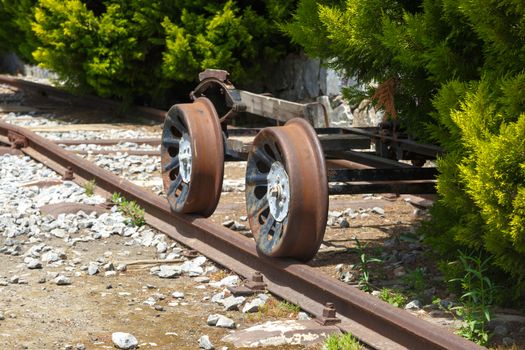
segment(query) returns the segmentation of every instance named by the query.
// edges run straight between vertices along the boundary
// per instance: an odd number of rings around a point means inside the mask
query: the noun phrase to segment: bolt
[[[104,200],[106,201],[101,205],[105,208],[109,210],[116,204],[111,200],[112,199],[108,197]]]
[[[259,271],[255,271],[252,276],[251,280],[254,282],[263,282],[263,276]]]
[[[333,303],[327,302],[325,305],[324,309],[323,307],[323,317],[326,318],[335,318],[336,316],[336,311],[335,307]]]
[[[71,166],[68,166],[63,176],[63,180],[65,181],[69,181],[73,180],[74,176],[74,174]]]
[[[244,103],[240,102],[238,103],[237,103],[232,106],[232,110],[235,112],[245,112],[247,108],[247,107]]]
[[[280,185],[279,184],[275,184],[270,188],[270,192],[271,196],[278,198],[280,198],[282,193],[282,189]]]

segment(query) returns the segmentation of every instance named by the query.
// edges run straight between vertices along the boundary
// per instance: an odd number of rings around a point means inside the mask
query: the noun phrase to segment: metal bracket
[[[263,275],[259,271],[255,271],[249,280],[245,281],[244,285],[240,286],[229,287],[227,288],[233,295],[238,296],[247,296],[266,291],[266,283],[263,282]]]
[[[74,178],[74,174],[73,170],[71,166],[68,166],[62,178],[63,178],[64,181],[72,181]]]
[[[26,137],[22,135],[12,131],[8,131],[8,135],[7,133],[8,138],[11,143],[11,148],[15,148],[18,149],[28,147],[28,141]]]
[[[315,319],[315,321],[324,326],[327,326],[336,324],[341,322],[341,319],[337,318],[336,315],[336,311],[335,307],[333,303],[326,303],[321,317]]]

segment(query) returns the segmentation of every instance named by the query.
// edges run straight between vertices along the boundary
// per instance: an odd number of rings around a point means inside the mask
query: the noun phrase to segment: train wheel
[[[328,208],[328,190],[326,168],[322,149],[314,129],[303,119],[289,120],[283,127],[272,127],[263,129],[255,138],[247,163],[246,180],[246,203],[250,226],[256,241],[258,250],[263,254],[272,257],[289,257],[308,262],[317,252],[325,233]]]
[[[222,186],[224,166],[224,148],[222,134],[218,117],[213,104],[207,99],[203,97],[197,99],[192,103],[175,105],[168,111],[163,130],[161,148],[162,177],[165,192],[172,211],[179,213],[190,213],[197,214],[207,217],[213,213],[219,201]]]

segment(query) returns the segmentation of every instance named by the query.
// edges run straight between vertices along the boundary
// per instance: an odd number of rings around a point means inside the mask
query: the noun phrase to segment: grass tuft
[[[360,350],[364,348],[358,341],[358,340],[349,333],[341,335],[331,335],[326,338],[323,348],[325,350]]]

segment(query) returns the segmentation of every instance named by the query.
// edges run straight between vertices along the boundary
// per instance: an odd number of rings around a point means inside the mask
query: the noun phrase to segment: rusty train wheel
[[[322,149],[314,130],[304,119],[292,119],[283,127],[272,127],[263,129],[255,138],[247,163],[246,180],[246,203],[250,226],[256,241],[259,252],[270,257],[289,257],[308,262],[317,252],[325,233],[328,208],[328,190],[326,169]]]
[[[172,211],[179,213],[190,213],[197,214],[207,217],[213,213],[219,201],[222,185],[224,166],[224,150],[222,134],[218,117],[213,105],[207,98],[197,98],[193,103],[175,105],[168,111],[163,128],[161,151],[162,174],[164,189]]]

